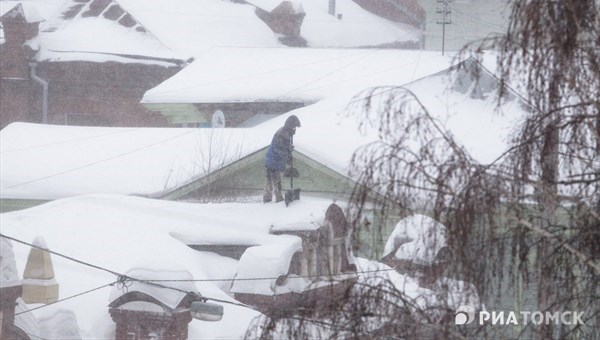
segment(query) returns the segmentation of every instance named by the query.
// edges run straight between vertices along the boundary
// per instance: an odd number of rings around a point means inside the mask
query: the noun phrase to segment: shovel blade
[[[300,198],[300,188],[296,188],[298,189],[294,189],[286,191],[284,197],[285,203],[287,207],[292,201],[301,199]]]

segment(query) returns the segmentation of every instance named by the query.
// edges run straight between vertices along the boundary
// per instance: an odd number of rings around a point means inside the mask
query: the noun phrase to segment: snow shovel
[[[292,201],[301,199],[300,198],[300,193],[301,189],[300,188],[294,189],[293,184],[293,178],[299,176],[299,172],[294,168],[293,167],[293,156],[290,161],[290,190],[286,191],[284,195],[284,198],[286,206],[287,207]]]

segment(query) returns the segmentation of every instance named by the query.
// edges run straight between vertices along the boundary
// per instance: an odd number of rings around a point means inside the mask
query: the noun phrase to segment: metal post
[[[436,24],[442,24],[442,55],[444,55],[445,49],[445,27],[447,24],[451,24],[451,20],[450,16],[451,12],[449,8],[449,2],[453,0],[437,0],[438,6],[436,13],[442,17],[438,17]]]

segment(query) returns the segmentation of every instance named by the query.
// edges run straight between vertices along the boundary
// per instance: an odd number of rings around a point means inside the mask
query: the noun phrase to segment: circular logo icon
[[[462,325],[469,324],[474,320],[475,316],[475,311],[473,307],[471,306],[462,305],[456,310],[455,319],[455,324],[458,325]]]

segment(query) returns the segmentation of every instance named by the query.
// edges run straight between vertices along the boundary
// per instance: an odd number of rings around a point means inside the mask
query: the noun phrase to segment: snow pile
[[[240,259],[235,280],[231,289],[232,293],[258,294],[271,296],[277,293],[284,293],[287,291],[281,291],[276,284],[277,278],[288,273],[291,260],[294,253],[302,250],[302,241],[299,237],[283,235],[278,237],[281,244],[266,245],[251,247],[246,250]],[[263,280],[252,280],[257,278],[270,278]]]
[[[421,265],[429,265],[433,264],[436,256],[441,248],[447,245],[446,227],[429,217],[419,214],[406,217],[397,223],[384,248],[383,255],[384,257],[394,252],[394,258],[401,260],[408,260]]]
[[[46,339],[55,339],[68,340],[83,339],[80,333],[76,315],[73,311],[61,309],[45,318],[39,318],[38,323],[40,326],[40,334]]]

